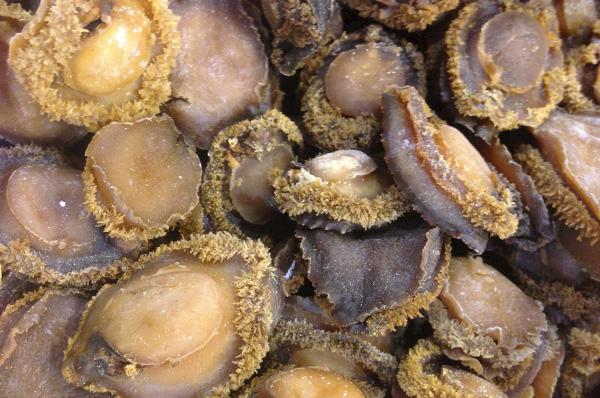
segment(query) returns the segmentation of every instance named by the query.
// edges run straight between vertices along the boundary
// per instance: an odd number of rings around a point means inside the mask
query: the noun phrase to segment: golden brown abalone
[[[93,132],[111,121],[127,122],[158,113],[161,104],[168,100],[171,93],[170,75],[174,66],[180,42],[175,17],[169,9],[167,0],[142,1],[138,0],[43,0],[37,9],[34,17],[12,41],[10,46],[9,63],[19,81],[31,96],[52,119],[84,126]],[[96,27],[95,20],[100,22]]]
[[[343,233],[354,230],[365,230],[389,224],[411,209],[404,195],[393,183],[386,169],[365,153],[357,150],[339,150],[318,156],[277,175],[273,183],[275,190],[275,200],[279,208],[302,225],[312,228],[322,228]]]
[[[524,126],[538,127],[562,99],[565,76],[563,65],[563,56],[556,18],[550,2],[538,1],[523,3],[507,0],[484,0],[467,4],[450,26],[446,34],[446,43],[448,58],[447,70],[456,106],[461,114],[489,120],[498,128],[504,130]]]
[[[302,135],[294,122],[277,110],[271,110],[264,115],[255,119],[243,121],[221,131],[215,139],[209,153],[209,161],[202,186],[202,203],[215,228],[239,235],[244,235],[244,230],[256,229],[274,219],[278,213],[274,202],[271,181],[272,174],[277,170],[285,170],[295,158],[295,151],[302,147]]]
[[[224,395],[237,388],[257,370],[268,349],[268,338],[279,308],[273,268],[267,249],[260,243],[249,240],[240,240],[227,233],[195,235],[190,239],[161,246],[155,251],[141,258],[136,265],[137,271],[130,273],[114,285],[105,285],[90,303],[76,333],[69,342],[63,364],[63,374],[69,382],[95,392],[108,391],[127,397],[182,397]]]
[[[301,104],[304,123],[309,137],[316,146],[323,150],[358,149],[367,150],[377,144],[381,130],[381,119],[380,102],[383,91],[389,86],[415,85],[421,93],[425,94],[425,80],[422,56],[411,43],[399,40],[388,34],[379,27],[372,25],[359,32],[343,36],[320,51],[305,67],[301,76],[303,90]]]
[[[480,253],[485,249],[488,232],[505,240],[517,232],[518,218],[510,186],[494,171],[461,132],[437,118],[414,88],[408,87],[388,89],[383,96],[384,126],[383,142],[386,161],[397,185],[402,188],[424,218],[450,235],[461,239],[473,250]]]
[[[0,257],[0,261],[9,270],[40,283],[48,283],[88,288],[119,276],[129,264],[124,257],[126,250],[119,247],[119,242],[108,239],[96,226],[94,218],[87,210],[84,203],[84,187],[80,171],[65,164],[56,151],[46,150],[31,146],[17,146],[9,149],[0,149]]]
[[[144,241],[165,235],[167,231],[191,213],[199,202],[199,191],[202,175],[202,166],[193,146],[187,143],[181,135],[170,118],[165,116],[142,119],[131,123],[110,123],[99,130],[93,137],[86,150],[86,165],[83,178],[85,184],[86,202],[88,208],[110,236],[135,241]]]
[[[525,170],[533,179],[537,190],[541,193],[549,207],[554,211],[556,217],[567,226],[576,230],[581,238],[589,239],[593,244],[600,239],[600,181],[598,172],[600,161],[598,154],[600,150],[600,118],[592,114],[571,114],[557,110],[539,127],[532,131],[540,150],[527,146],[521,147],[515,157],[523,166]]]

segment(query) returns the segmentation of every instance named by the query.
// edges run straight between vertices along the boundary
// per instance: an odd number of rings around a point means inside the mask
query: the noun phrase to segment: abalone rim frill
[[[383,352],[360,336],[354,335],[340,331],[326,331],[315,327],[303,319],[294,319],[292,320],[281,320],[276,326],[270,339],[270,350],[275,352],[285,346],[289,346],[335,353],[339,354],[356,362],[370,371],[383,383],[389,383],[394,376],[398,364],[396,359],[393,355]]]
[[[489,120],[498,128],[502,130],[508,130],[523,126],[536,127],[542,123],[563,98],[566,79],[564,64],[549,69],[545,66],[540,83],[544,88],[548,101],[541,107],[527,109],[527,115],[520,119],[515,112],[505,110],[503,104],[504,98],[512,93],[490,83],[485,84],[474,93],[469,89],[462,76],[465,65],[461,65],[461,53],[466,45],[462,34],[472,28],[472,18],[476,16],[480,6],[479,2],[473,2],[464,6],[461,10],[458,17],[454,19],[447,30],[445,40],[447,52],[447,71],[454,98],[454,104],[461,114]],[[525,13],[538,21],[547,31],[550,49],[562,55],[562,42],[558,35],[551,30],[553,16],[551,9],[537,10],[532,6],[512,0],[492,0],[501,10],[512,10]]]
[[[32,15],[21,6],[20,3],[13,3],[9,4],[4,0],[0,0],[0,18],[6,18],[13,19],[22,23],[27,23],[33,18]]]
[[[589,239],[592,244],[597,244],[600,240],[600,221],[593,216],[587,207],[565,183],[561,176],[556,172],[551,164],[544,159],[540,151],[529,145],[522,145],[517,150],[514,157],[523,167],[526,173],[533,179],[535,186],[538,191],[544,198],[548,206],[553,209],[556,217],[567,226],[575,229],[578,233],[580,238]]]
[[[272,109],[263,115],[254,119],[244,120],[220,131],[213,141],[209,153],[209,161],[204,172],[201,188],[201,202],[216,230],[222,230],[241,237],[247,236],[241,227],[230,220],[228,214],[235,211],[229,195],[230,170],[227,166],[227,153],[232,150],[236,156],[249,157],[256,157],[258,148],[253,148],[249,145],[244,145],[245,135],[264,129],[283,133],[284,137],[292,146],[303,147],[303,139],[300,131],[293,121],[276,109]]]
[[[578,72],[579,68],[589,65],[596,65],[600,63],[600,43],[593,43],[573,49],[568,53],[565,60],[566,80],[564,100],[564,105],[568,111],[573,113],[584,112],[600,112],[600,105],[583,93],[583,88],[578,76]]]
[[[76,52],[86,31],[78,17],[78,7],[82,5],[82,0],[43,0],[32,20],[11,42],[9,54],[9,63],[15,71],[17,78],[52,121],[61,120],[74,125],[82,125],[94,132],[111,121],[126,122],[159,113],[161,104],[168,100],[171,93],[171,85],[169,77],[174,67],[180,44],[180,35],[177,29],[178,18],[170,11],[166,0],[149,0],[148,5],[151,15],[152,29],[162,47],[161,53],[152,58],[140,78],[140,87],[136,93],[138,98],[109,106],[93,100],[78,101],[63,98],[56,85],[61,73],[62,64]]]
[[[343,233],[353,229],[369,229],[389,224],[411,210],[411,206],[407,201],[404,194],[393,184],[384,192],[373,198],[354,198],[337,190],[334,184],[312,175],[307,171],[301,168],[291,170],[286,173],[280,170],[274,174],[273,185],[275,189],[275,200],[280,210],[292,218],[297,218],[309,227],[319,227],[322,223],[327,229],[336,230]],[[328,218],[321,223],[316,222],[321,217]]]
[[[138,222],[134,225],[127,220],[125,215],[120,212],[114,205],[106,206],[97,197],[98,190],[97,179],[94,170],[94,165],[93,161],[90,157],[86,156],[86,160],[85,167],[82,174],[85,190],[85,203],[87,208],[92,214],[97,222],[110,237],[136,242],[146,242],[152,239],[161,237],[167,234],[169,230],[176,226],[180,222],[190,215],[195,208],[199,205],[199,196],[195,204],[184,213],[179,213],[171,214],[167,220],[163,225],[157,226],[140,225],[145,223],[139,217],[135,217]],[[197,157],[194,147],[188,144],[182,139],[182,141],[186,147],[188,154],[197,159]],[[200,178],[195,191],[198,192],[201,186]],[[167,120],[171,123],[174,129],[177,129],[170,118],[166,116]],[[145,121],[154,119],[156,117],[149,117],[138,121]],[[136,122],[120,123],[114,122],[109,124],[132,124]],[[198,162],[201,171],[201,165],[198,158]],[[184,138],[180,134],[179,138]]]
[[[577,321],[593,319],[600,310],[600,284],[590,281],[590,282],[576,288],[568,285],[559,281],[537,281],[532,278],[521,271],[516,270],[515,274],[518,284],[525,293],[534,299],[542,302],[546,306],[558,308],[562,314],[572,321]]]
[[[235,359],[235,370],[230,373],[226,381],[212,389],[211,396],[217,397],[226,396],[232,391],[237,389],[258,370],[269,349],[269,335],[274,317],[272,295],[271,289],[266,288],[267,281],[275,280],[275,272],[268,249],[260,242],[248,239],[242,240],[226,232],[219,232],[200,235],[193,235],[188,239],[162,245],[152,252],[142,256],[123,276],[117,283],[129,280],[136,270],[143,269],[146,264],[166,253],[178,251],[186,251],[205,263],[221,263],[237,255],[241,256],[248,268],[235,280],[236,310],[234,321],[236,331],[242,341],[239,355]],[[70,338],[65,354],[66,359],[74,347],[82,332],[91,309],[97,297],[112,285],[107,284],[90,300],[82,317],[77,332]],[[76,370],[63,363],[62,374],[69,383],[77,385]],[[91,383],[82,387],[92,392],[110,392],[116,395],[116,391]]]
[[[354,117],[343,115],[340,109],[333,104],[327,99],[325,91],[324,76],[326,69],[340,52],[350,50],[360,44],[385,44],[399,47],[410,61],[418,80],[417,88],[424,96],[426,92],[426,80],[423,56],[412,43],[404,40],[395,40],[394,36],[387,34],[380,26],[370,25],[361,31],[349,34],[344,34],[338,39],[323,48],[308,61],[300,76],[301,107],[303,122],[311,142],[323,150],[332,151],[343,149],[355,149],[368,150],[377,144],[381,127],[381,116],[364,114]]]
[[[428,313],[429,321],[433,328],[435,340],[441,345],[453,349],[459,349],[466,355],[491,362],[492,368],[510,368],[517,365],[533,355],[538,347],[544,342],[544,335],[548,329],[536,330],[536,334],[528,335],[526,345],[509,350],[499,347],[493,338],[478,330],[464,321],[450,318],[447,309],[441,301],[437,300],[432,303]],[[542,303],[536,302],[539,309],[543,311]]]
[[[419,212],[428,221],[439,219],[443,214],[429,215],[427,207],[421,205],[416,193],[411,192],[410,184],[402,184],[403,177],[397,170],[407,159],[393,159],[399,156],[398,151],[411,152],[420,170],[430,178],[431,189],[436,190],[454,207],[461,213],[459,226],[455,220],[452,224],[432,222],[434,225],[445,224],[439,227],[454,237],[458,237],[476,252],[481,253],[485,247],[486,235],[481,228],[504,239],[510,237],[516,232],[518,225],[517,215],[513,213],[515,205],[510,188],[496,172],[492,170],[494,192],[482,191],[454,171],[449,163],[439,151],[433,138],[443,123],[431,110],[425,101],[413,87],[405,86],[400,88],[388,88],[383,96],[384,112],[384,127],[383,142],[388,166],[397,184],[403,187]],[[409,125],[411,131],[416,132],[411,140],[416,142],[409,145],[405,136],[410,133],[407,128],[402,128],[403,124]],[[393,112],[402,111],[402,116],[394,117]]]
[[[338,3],[334,0],[293,0],[285,2],[277,1],[278,10],[282,15],[276,16],[282,19],[282,24],[277,27],[271,27],[273,33],[271,59],[272,63],[280,73],[286,76],[293,76],[322,45],[335,38],[332,33],[328,32],[331,22],[341,17]]]
[[[576,398],[586,396],[585,391],[585,379],[594,374],[600,372],[600,367],[599,363],[600,357],[600,334],[591,332],[577,327],[573,327],[568,336],[568,353],[564,363],[560,381],[562,396],[569,398]]]
[[[424,365],[438,358],[444,357],[441,348],[429,339],[420,339],[415,346],[410,349],[406,357],[401,361],[396,378],[399,384],[408,396],[413,397],[430,397],[453,398],[477,398],[480,396],[460,391],[453,386],[445,383],[432,373],[427,372]]]
[[[417,5],[419,1],[410,0],[393,6],[393,12],[384,11],[381,7],[377,6],[378,1],[374,0],[367,1],[361,0],[341,0],[341,2],[358,11],[360,16],[367,18],[372,18],[379,21],[388,27],[394,29],[404,29],[410,32],[422,30],[435,22],[443,14],[458,7],[461,2],[458,0],[431,0],[425,5],[421,6]]]
[[[123,256],[106,264],[90,265],[81,270],[62,274],[48,266],[46,262],[30,248],[29,242],[17,239],[11,241],[6,245],[0,244],[0,263],[5,265],[7,269],[39,284],[74,287],[86,289],[93,288],[98,285],[117,278],[131,266],[131,260]],[[16,160],[16,164],[65,165],[58,151],[52,149],[44,149],[31,145],[18,145],[8,149],[0,148],[0,159]]]

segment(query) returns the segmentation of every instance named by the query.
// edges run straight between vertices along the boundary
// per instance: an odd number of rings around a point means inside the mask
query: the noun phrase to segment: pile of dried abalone
[[[0,0],[0,397],[132,397],[380,398],[426,397],[583,398],[600,396],[600,2],[587,0]]]

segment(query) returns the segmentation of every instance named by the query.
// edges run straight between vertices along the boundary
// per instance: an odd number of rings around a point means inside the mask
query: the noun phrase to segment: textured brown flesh
[[[531,14],[522,10],[503,11],[502,1],[478,1],[476,11],[467,19],[462,20],[461,30],[457,35],[456,42],[458,74],[454,79],[461,79],[465,92],[455,94],[466,98],[475,94],[484,99],[491,88],[502,92],[489,94],[495,98],[471,102],[470,108],[478,114],[487,115],[496,111],[497,115],[493,117],[494,124],[501,125],[506,123],[503,119],[509,116],[514,119],[512,125],[522,122],[540,124],[532,120],[530,110],[546,107],[550,99],[549,90],[561,90],[561,86],[547,88],[543,86],[542,75],[555,68],[561,68],[563,63],[563,54],[559,46],[549,47],[549,37],[553,34],[554,26],[551,21],[545,28],[533,15],[539,13],[537,7]],[[538,4],[543,8],[542,2],[532,3],[531,7],[535,8]],[[485,108],[490,106],[498,109]]]
[[[1,213],[9,230],[14,226],[13,233],[17,233],[12,239],[28,239],[34,248],[49,254],[65,256],[85,255],[92,251],[99,237],[93,217],[86,211],[84,204],[83,184],[79,172],[72,168],[36,165],[25,165],[14,170],[6,180],[0,192],[4,195],[6,206]]]
[[[422,144],[418,128],[425,123],[429,123],[422,103],[415,92],[409,98],[399,97],[396,91],[385,92],[383,97],[384,123],[383,143],[386,155],[386,162],[397,186],[407,193],[413,203],[426,220],[438,226],[451,236],[461,238],[471,249],[482,253],[487,242],[487,234],[470,223],[463,214],[461,208],[443,191],[436,184],[426,163],[424,166],[420,153]],[[428,162],[435,163],[440,157],[436,151]],[[429,147],[422,148],[431,151]]]
[[[365,378],[365,374],[361,367],[355,362],[341,355],[336,353],[311,349],[304,349],[294,352],[290,357],[289,362],[300,367],[317,367],[326,368],[338,374],[351,379],[358,378]]]
[[[273,41],[272,62],[284,76],[292,76],[315,52],[319,50],[324,41],[330,36],[338,37],[342,32],[343,28],[339,4],[335,1],[329,0],[316,0],[285,2],[277,0],[261,0],[260,5],[273,34]]]
[[[149,62],[152,55],[152,47],[154,43],[150,19],[146,12],[144,3],[139,0],[115,0],[109,13],[101,15],[102,22],[89,37],[85,39],[78,50],[66,64],[64,72],[64,80],[67,85],[77,91],[93,97],[98,97],[111,94],[130,86],[140,78]]]
[[[600,182],[597,172],[600,168],[600,121],[600,117],[589,115],[568,114],[561,111],[555,111],[545,123],[533,131],[537,141],[546,159],[550,161],[556,170],[568,185],[586,205],[595,217],[600,221]]]
[[[598,16],[596,6],[594,0],[558,0],[554,2],[557,9],[557,13],[560,25],[561,33],[564,36],[571,36],[579,34],[586,28],[589,28],[596,20]]]
[[[554,395],[555,389],[558,383],[561,371],[561,367],[565,356],[565,348],[563,343],[556,354],[550,358],[543,361],[542,365],[532,384],[535,394],[535,398],[552,398]]]
[[[0,331],[3,325],[11,324],[6,335],[0,341],[0,389],[5,396],[51,397],[79,398],[97,396],[67,383],[62,376],[60,368],[68,338],[74,333],[87,301],[85,297],[75,294],[48,291],[36,301],[25,305],[11,314],[0,317]]]
[[[299,238],[303,257],[309,261],[308,276],[318,294],[323,295],[331,305],[329,312],[341,324],[346,325],[363,321],[371,314],[381,309],[404,304],[417,294],[434,290],[436,285],[435,278],[443,262],[443,235],[436,229],[421,228],[413,230],[400,230],[358,238],[338,234],[334,232],[315,230],[306,231],[300,230],[296,233]]]
[[[121,124],[117,123],[109,124],[96,133],[86,151],[87,159],[91,166],[100,195],[100,200],[107,209],[115,208],[132,225],[158,227],[171,222],[172,218],[186,214],[198,204],[198,190],[200,185],[202,170],[199,158],[191,147],[186,144],[170,119],[164,118],[144,119],[134,123]]]
[[[466,371],[446,366],[443,366],[440,376],[440,380],[445,383],[454,387],[463,393],[481,397],[496,398],[507,398],[506,394],[496,385],[476,375]]]
[[[167,397],[190,396],[194,393],[206,393],[226,380],[228,375],[235,367],[234,360],[238,354],[241,341],[234,326],[236,294],[234,288],[235,278],[241,275],[244,262],[238,255],[220,264],[208,264],[185,252],[172,252],[160,256],[146,264],[143,270],[133,275],[131,279],[103,289],[92,303],[80,327],[80,331],[66,355],[63,366],[68,373],[72,373],[77,385],[91,384],[108,388],[130,397],[160,396]],[[138,368],[134,377],[129,374],[132,365]]]
[[[494,140],[488,144],[478,141],[477,148],[487,161],[513,185],[519,193],[521,201],[525,207],[531,223],[532,231],[524,231],[523,237],[527,239],[534,239],[540,242],[528,245],[527,249],[531,251],[531,247],[537,248],[539,244],[545,243],[554,237],[554,230],[548,209],[541,194],[536,190],[535,185],[531,177],[526,174],[521,165],[514,160],[507,147],[502,144],[499,140]],[[523,245],[518,236],[515,243],[519,246]]]
[[[481,258],[455,257],[451,261],[449,279],[440,296],[452,318],[466,323],[482,334],[492,337],[501,348],[512,349],[527,345],[529,339],[548,327],[544,314],[538,304],[498,271],[483,262]]]
[[[166,110],[175,121],[184,134],[188,135],[199,148],[208,149],[213,138],[220,129],[252,115],[263,105],[268,83],[268,61],[258,34],[250,18],[244,11],[240,0],[210,0],[201,2],[185,0],[175,0],[169,4],[174,13],[180,17],[179,28],[182,38],[182,45],[171,80],[174,100],[165,106]]]
[[[495,81],[517,89],[525,89],[530,87],[539,80],[544,69],[549,45],[544,29],[535,18],[523,12],[513,11],[507,11],[495,15],[482,26],[477,49],[480,63],[491,81]]]
[[[493,190],[494,188],[492,172],[488,165],[481,155],[462,133],[452,126],[446,125],[442,125],[439,129],[439,134],[435,137],[441,154],[446,158],[463,181],[468,181],[480,186],[482,189]]]
[[[319,368],[303,367],[280,371],[268,378],[258,395],[263,398],[281,398],[295,396],[301,396],[305,398],[332,397],[330,398],[364,398],[365,396],[359,387],[350,380],[331,371]]]
[[[567,227],[563,223],[558,223],[557,234],[557,240],[561,247],[569,253],[569,254],[575,261],[579,267],[583,268],[589,272],[591,278],[600,282],[600,244],[596,244],[592,245],[589,240],[579,239],[577,232]]]
[[[415,78],[412,63],[402,48],[379,43],[358,45],[353,49],[340,53],[329,66],[324,79],[326,96],[330,103],[339,108],[343,115],[354,117],[364,114],[376,114],[380,112],[380,106],[381,96],[386,88],[393,85],[402,86],[410,83]]]
[[[286,169],[294,158],[294,154],[290,145],[282,143],[271,148],[258,159],[254,157],[247,157],[240,162],[236,162],[231,175],[229,193],[234,208],[242,217],[247,222],[260,225],[268,223],[277,213],[273,206],[273,189],[270,180],[270,173],[275,169]]]
[[[389,178],[384,170],[378,168],[377,163],[370,157],[361,151],[355,150],[339,150],[337,151],[328,153],[309,160],[304,167],[310,174],[319,178],[329,183],[341,192],[352,197],[359,198],[367,198],[371,199],[381,195],[390,184]]]
[[[0,20],[0,137],[14,143],[25,143],[32,142],[43,144],[66,142],[81,136],[83,132],[62,122],[52,122],[43,114],[39,105],[33,101],[17,80],[7,63],[8,51],[8,40],[17,31],[5,21]]]
[[[0,313],[2,313],[6,307],[8,305],[14,302],[23,296],[27,292],[35,290],[37,285],[21,278],[12,272],[3,272],[0,284]]]

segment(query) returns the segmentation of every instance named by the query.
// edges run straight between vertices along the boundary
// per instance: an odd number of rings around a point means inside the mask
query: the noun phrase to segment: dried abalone
[[[464,115],[490,120],[497,127],[504,130],[524,126],[538,127],[562,99],[565,76],[563,65],[563,56],[556,17],[549,2],[533,1],[522,3],[509,0],[482,0],[467,4],[450,26],[446,34],[446,42],[448,57],[447,70],[457,109]]]
[[[174,66],[180,42],[175,17],[170,10],[166,0],[152,0],[145,2],[134,0],[43,0],[37,9],[34,17],[10,43],[9,63],[19,81],[52,120],[60,120],[76,125],[82,125],[93,131],[110,122],[116,121],[125,122],[156,114],[161,104],[168,100],[171,90],[169,78]],[[101,21],[95,28],[87,29],[94,21]]]
[[[302,82],[305,87],[301,102],[304,124],[311,141],[320,148],[325,150],[356,149],[366,150],[377,144],[381,128],[381,115],[380,106],[381,94],[390,85],[415,85],[421,93],[425,94],[425,80],[422,56],[411,43],[398,40],[384,32],[380,27],[371,26],[362,31],[343,36],[319,52],[304,69],[302,76]]]
[[[242,241],[225,232],[215,234],[195,235],[190,239],[161,246],[150,254],[142,257],[136,265],[137,271],[129,274],[114,285],[105,285],[89,304],[76,333],[69,341],[63,364],[63,374],[69,382],[95,392],[107,391],[127,397],[190,397],[200,395],[225,395],[236,389],[257,370],[268,349],[268,337],[278,309],[274,272],[267,249],[260,243],[249,240]]]
[[[272,110],[264,115],[255,119],[240,122],[220,132],[213,142],[209,155],[209,161],[202,186],[202,203],[215,228],[239,235],[243,235],[245,229],[266,224],[278,214],[273,198],[273,190],[270,180],[275,170],[285,170],[295,158],[295,150],[302,146],[302,136],[296,125],[278,110]]]
[[[71,290],[52,290],[40,289],[27,295],[7,308],[0,316],[0,390],[4,396],[41,398],[46,397],[87,398],[99,396],[68,384],[61,375],[60,368],[68,338],[76,330],[79,319],[85,308],[88,298],[79,292]],[[107,397],[107,394],[102,394],[98,397]]]
[[[12,143],[34,143],[42,145],[53,144],[60,144],[78,139],[85,133],[82,129],[78,129],[61,122],[51,122],[47,116],[43,115],[40,106],[32,100],[30,96],[18,81],[8,63],[8,54],[10,41],[32,17],[20,7],[18,3],[8,5],[1,0],[0,5],[0,137]]]
[[[515,157],[523,166],[525,170],[533,179],[537,190],[541,193],[549,207],[554,211],[556,217],[567,226],[576,230],[581,238],[589,239],[592,244],[600,240],[600,186],[597,173],[600,168],[600,158],[597,154],[600,149],[600,135],[598,128],[600,124],[600,117],[592,114],[571,114],[557,110],[539,127],[532,130],[540,150],[527,146],[521,147]]]
[[[288,76],[293,75],[328,39],[340,36],[342,29],[342,23],[339,4],[334,0],[260,0],[262,10],[272,30],[273,35],[271,60],[281,73]]]
[[[383,141],[387,163],[397,185],[403,189],[425,219],[453,237],[459,238],[477,252],[483,252],[489,232],[505,240],[517,232],[518,222],[513,195],[509,186],[485,161],[468,140],[456,129],[446,124],[435,116],[415,89],[410,87],[388,89],[383,95],[384,127]]]
[[[361,16],[373,18],[387,26],[394,29],[404,29],[410,31],[416,31],[424,29],[433,23],[445,13],[459,7],[459,0],[428,0],[424,1],[412,0],[340,0],[345,4],[357,10]]]
[[[354,230],[370,229],[388,224],[400,217],[410,209],[404,195],[392,182],[386,169],[378,165],[375,160],[361,151],[353,150],[340,150],[321,155],[276,176],[273,183],[275,190],[275,200],[279,208],[302,225],[312,228],[321,228],[334,230],[344,233]]]
[[[349,325],[365,321],[371,334],[379,335],[406,324],[408,320],[419,316],[421,310],[426,309],[439,293],[446,276],[450,247],[443,234],[436,228],[430,229],[421,227],[414,229],[393,229],[389,231],[358,237],[340,235],[334,232],[318,230],[300,230],[295,234],[299,239],[303,258],[307,261],[308,277],[315,289],[315,293],[322,298],[323,307],[339,325]]]
[[[164,235],[171,228],[189,214],[199,204],[199,191],[202,175],[202,169],[200,161],[192,146],[187,144],[176,128],[172,120],[167,115],[139,120],[132,123],[110,123],[99,130],[92,139],[86,150],[86,165],[83,176],[88,208],[110,236],[134,241],[138,240],[143,241]]]
[[[80,172],[66,165],[60,158],[57,152],[30,146],[17,146],[9,149],[0,149],[0,263],[6,265],[7,269],[37,282],[82,287],[88,287],[118,277],[128,265],[128,260],[123,258],[125,253],[116,242],[107,239],[96,226],[94,218],[86,209],[84,203],[84,187]]]
[[[218,131],[238,121],[264,113],[276,101],[269,75],[268,59],[264,52],[264,47],[255,25],[244,9],[242,0],[171,0],[168,5],[179,18],[177,28],[181,34],[181,47],[171,79],[172,83],[172,99],[164,106],[164,110],[171,116],[180,130],[200,149],[209,149],[212,140]]]

